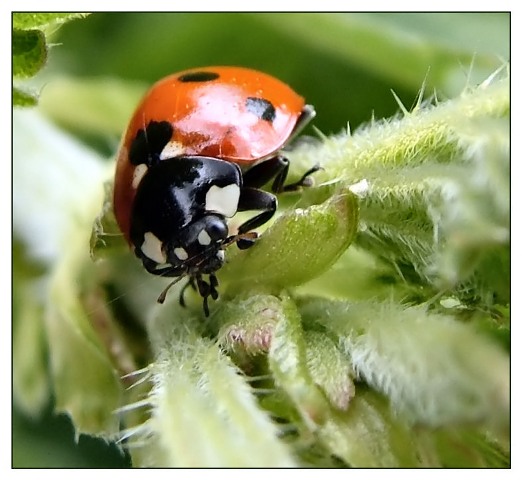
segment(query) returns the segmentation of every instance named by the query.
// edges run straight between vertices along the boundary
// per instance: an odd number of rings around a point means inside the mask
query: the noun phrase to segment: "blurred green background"
[[[456,96],[465,86],[480,83],[509,58],[510,38],[510,13],[307,13],[97,13],[64,25],[50,35],[49,40],[52,45],[47,66],[32,83],[41,89],[40,106],[54,121],[108,158],[114,154],[121,132],[139,97],[151,83],[167,74],[195,66],[218,65],[240,65],[262,70],[284,80],[316,107],[318,114],[313,125],[326,135],[339,132],[349,124],[352,130],[371,119],[393,116],[398,108],[392,89],[407,108],[411,108],[425,80],[427,96],[435,92],[439,99]],[[27,419],[18,412],[15,405],[13,416],[13,466],[18,467],[121,467],[129,465],[127,458],[104,442],[83,437],[75,444],[73,428],[65,416],[54,417],[49,409],[41,419]]]
[[[239,65],[259,69],[282,79],[314,105],[318,113],[313,125],[325,134],[337,133],[349,124],[352,129],[373,118],[389,117],[397,111],[397,104],[391,92],[395,92],[408,109],[412,106],[424,80],[430,95],[435,88],[439,98],[453,97],[469,82],[474,84],[482,81],[509,57],[509,14],[463,14],[441,13],[380,14],[376,13],[336,14],[308,13],[100,13],[63,25],[52,38],[49,64],[39,79],[42,85],[41,105],[56,121],[109,155],[113,153],[122,131],[140,96],[150,84],[170,73],[197,66],[222,65]]]

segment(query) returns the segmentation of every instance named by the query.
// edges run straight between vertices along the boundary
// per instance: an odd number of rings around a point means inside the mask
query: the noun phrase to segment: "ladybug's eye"
[[[204,230],[202,230],[198,239],[204,234],[212,241],[224,240],[228,234],[228,230],[225,223],[221,220],[214,217],[210,217],[207,221]]]

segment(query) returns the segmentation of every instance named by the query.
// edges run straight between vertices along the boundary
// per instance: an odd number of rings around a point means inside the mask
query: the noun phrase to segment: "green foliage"
[[[42,306],[35,302],[25,301],[34,295],[33,280],[42,274],[43,268],[35,262],[31,263],[24,256],[20,243],[14,243],[13,248],[13,315],[17,320],[13,327],[13,396],[19,409],[30,416],[36,416],[41,413],[48,403],[51,387],[48,373],[46,336],[44,326],[41,321],[42,313]],[[31,355],[26,354],[30,351]]]
[[[20,89],[16,87],[13,87],[12,98],[13,105],[21,106],[22,107],[34,106],[37,104],[37,100],[35,96],[31,93],[25,92]]]
[[[82,18],[86,17],[87,13],[32,13],[20,12],[18,13],[13,13],[13,28],[16,29],[25,30],[37,28],[44,29],[49,29],[74,19]]]
[[[96,14],[62,27],[58,37],[65,47],[50,52],[39,111],[16,111],[14,118],[14,283],[13,378],[15,403],[29,415],[38,416],[53,395],[56,410],[68,413],[76,431],[115,441],[131,453],[133,466],[224,467],[509,467],[510,164],[510,100],[508,67],[497,60],[508,51],[500,35],[506,20],[502,15],[382,14]],[[100,152],[115,151],[118,135],[145,85],[164,73],[194,65],[236,63],[268,70],[285,79],[317,106],[320,130],[341,132],[298,143],[288,154],[295,179],[318,161],[324,169],[314,174],[315,185],[302,192],[281,195],[278,215],[250,250],[226,249],[227,264],[218,272],[220,299],[210,302],[210,318],[204,317],[199,296],[187,289],[184,308],[177,302],[183,285],[174,285],[162,306],[155,302],[168,281],[145,273],[118,232],[111,206],[113,163],[102,160]],[[36,28],[49,32],[68,16],[15,14],[13,26],[22,32],[16,71],[33,75],[44,44]],[[48,121],[42,112],[92,146],[91,151]],[[491,42],[468,43],[483,36],[461,33],[456,24],[466,32],[489,32]],[[457,88],[459,61],[466,65],[475,63]],[[236,44],[237,36],[249,32],[248,49]],[[98,33],[111,26],[111,42]]]
[[[13,30],[13,75],[17,77],[26,78],[33,76],[41,69],[45,62],[47,57],[47,51],[45,43],[45,35],[40,30],[27,30],[23,31]]]
[[[332,265],[352,242],[355,236],[358,220],[358,202],[356,196],[347,188],[336,193],[326,202],[303,209],[299,208],[288,212],[280,217],[259,241],[255,248],[233,254],[230,260],[237,259],[224,266],[222,274],[224,280],[231,282],[227,289],[236,294],[255,285],[263,285],[272,287],[277,291],[302,284],[314,278]],[[320,249],[316,248],[326,237],[328,241]]]
[[[342,352],[351,360],[352,367],[360,378],[367,384],[388,397],[393,409],[412,422],[437,427],[454,423],[483,421],[500,424],[507,422],[509,415],[509,367],[508,360],[498,346],[449,316],[427,312],[423,306],[408,307],[372,302],[349,303],[336,301],[312,300],[305,303],[304,312],[309,321],[317,322],[334,334]]]
[[[12,49],[13,81],[33,77],[43,68],[46,63],[48,55],[48,47],[46,33],[58,25],[76,18],[82,18],[86,14],[74,13],[13,13],[12,22],[13,27],[12,36]],[[13,86],[13,106],[34,106],[37,102],[37,95],[21,88]]]
[[[368,181],[368,193],[361,201],[361,226],[357,240],[358,244],[392,266],[408,284],[425,287],[424,296],[427,301],[436,291],[450,291],[465,302],[472,301],[487,309],[509,302],[509,284],[500,279],[509,277],[509,135],[507,119],[510,101],[508,79],[502,79],[490,85],[490,79],[478,88],[463,92],[459,98],[441,104],[421,106],[421,97],[412,112],[405,111],[401,120],[374,122],[352,135],[340,135],[327,139],[322,145],[303,150],[296,160],[305,164],[320,155],[326,169],[317,176],[326,182],[343,178],[350,182]],[[486,275],[487,268],[494,261],[496,268]]]

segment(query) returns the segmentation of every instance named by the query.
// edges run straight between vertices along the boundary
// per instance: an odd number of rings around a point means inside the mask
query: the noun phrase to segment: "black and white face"
[[[209,214],[192,223],[180,232],[177,236],[167,243],[165,250],[167,262],[175,267],[186,268],[189,273],[203,274],[212,273],[219,269],[223,264],[225,256],[222,246],[228,236],[228,228],[226,220],[223,216],[214,214]]]
[[[137,256],[141,258],[148,271],[167,276],[177,276],[183,273],[198,274],[213,273],[221,267],[224,261],[222,246],[228,236],[227,219],[232,217],[237,213],[242,183],[241,172],[235,164],[207,157],[180,157],[163,161],[147,170],[139,184],[133,210],[131,230],[131,237],[134,244]]]

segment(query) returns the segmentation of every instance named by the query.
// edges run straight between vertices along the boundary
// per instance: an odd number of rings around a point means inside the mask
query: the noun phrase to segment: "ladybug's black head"
[[[228,228],[224,217],[216,214],[207,214],[202,217],[194,221],[181,230],[177,232],[175,236],[166,242],[165,249],[168,263],[183,270],[192,275],[215,273],[223,265],[224,259],[224,253],[221,248],[228,236]]]

